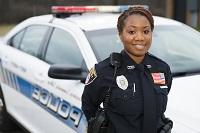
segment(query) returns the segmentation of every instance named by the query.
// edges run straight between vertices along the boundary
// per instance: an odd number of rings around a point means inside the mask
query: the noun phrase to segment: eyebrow
[[[145,26],[142,28],[151,28],[151,26]],[[137,28],[137,26],[130,25],[130,27]]]

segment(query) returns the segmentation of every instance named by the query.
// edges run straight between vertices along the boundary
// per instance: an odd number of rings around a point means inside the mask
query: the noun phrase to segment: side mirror
[[[82,69],[76,66],[72,66],[61,64],[53,64],[55,65],[51,65],[48,72],[48,76],[52,78],[59,79],[67,79],[76,80],[80,80],[82,81],[86,79],[87,73],[82,70]]]

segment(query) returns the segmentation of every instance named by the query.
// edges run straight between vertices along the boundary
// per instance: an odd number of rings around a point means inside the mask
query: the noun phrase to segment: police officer
[[[117,25],[119,36],[123,44],[124,48],[120,54],[121,60],[121,66],[117,70],[116,75],[114,78],[114,82],[111,84],[114,73],[114,67],[110,64],[111,57],[109,57],[103,61],[95,65],[90,71],[86,80],[85,87],[82,97],[82,109],[86,116],[87,120],[95,116],[95,113],[100,105],[104,100],[108,88],[110,85],[112,89],[109,101],[107,115],[109,119],[108,133],[157,133],[163,125],[162,118],[166,109],[167,101],[167,96],[170,90],[172,81],[172,77],[169,66],[162,60],[148,53],[152,40],[152,34],[154,27],[154,21],[150,11],[140,6],[134,6],[136,7],[131,7],[119,16]]]

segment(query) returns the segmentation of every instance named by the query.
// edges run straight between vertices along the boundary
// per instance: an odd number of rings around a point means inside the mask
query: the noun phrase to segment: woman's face
[[[132,57],[144,57],[151,45],[152,37],[152,33],[150,23],[146,17],[139,14],[135,14],[126,18],[126,19],[124,22],[124,27],[122,31],[119,35],[122,42],[124,46],[125,51]]]

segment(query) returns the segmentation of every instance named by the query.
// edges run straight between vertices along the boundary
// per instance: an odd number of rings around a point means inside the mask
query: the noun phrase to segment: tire
[[[0,131],[7,132],[13,131],[17,129],[18,128],[17,126],[13,121],[7,112],[6,109],[5,103],[3,95],[1,88],[1,85],[0,87]]]

